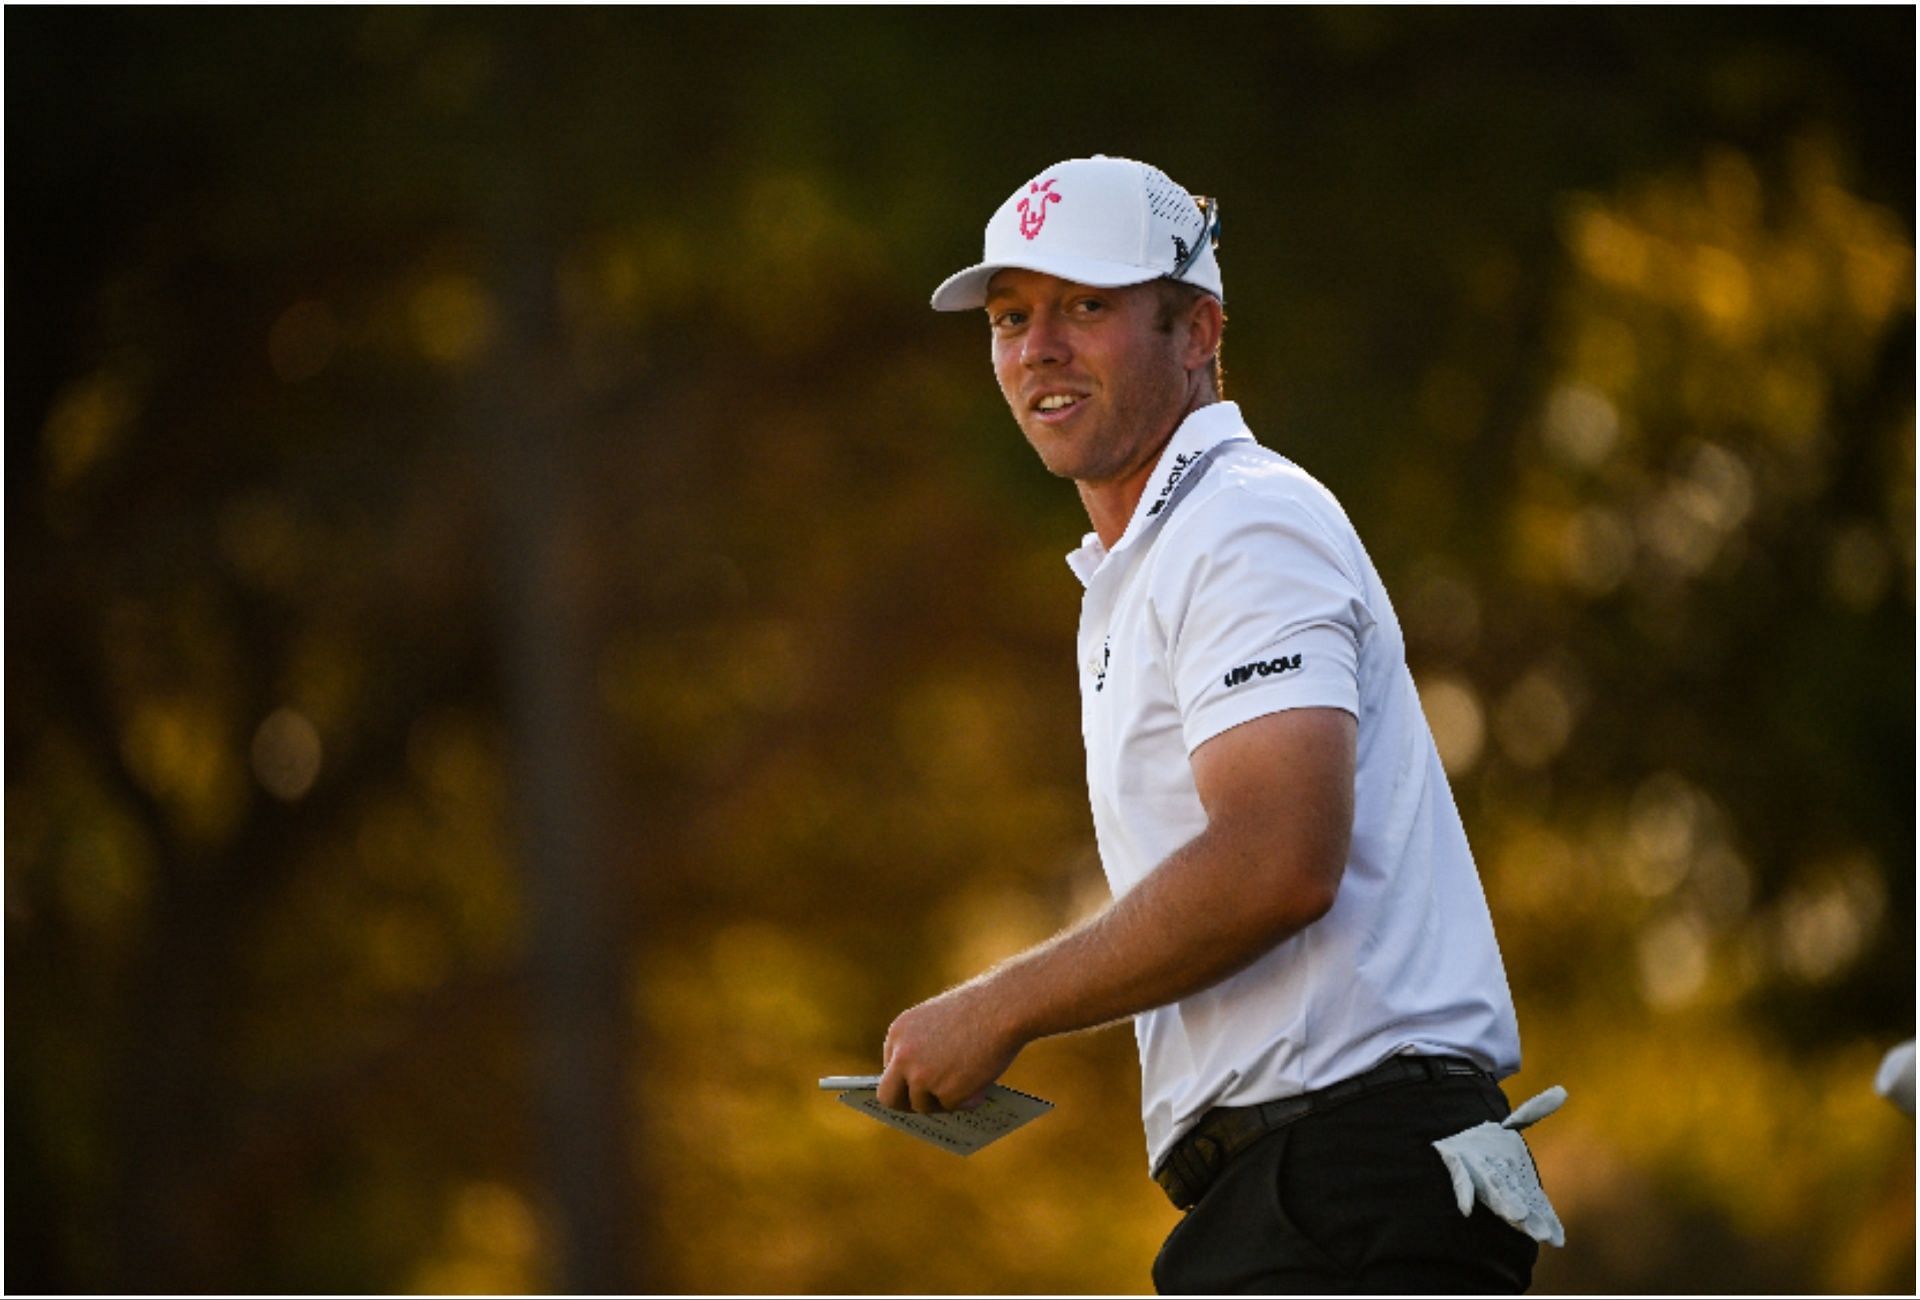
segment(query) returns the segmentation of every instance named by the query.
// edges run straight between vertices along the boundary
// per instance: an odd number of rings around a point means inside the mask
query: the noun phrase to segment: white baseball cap
[[[1004,202],[986,226],[983,261],[945,280],[932,296],[932,307],[946,311],[982,308],[988,283],[994,273],[1011,267],[1041,272],[1077,283],[1112,288],[1168,277],[1196,285],[1223,300],[1222,280],[1215,250],[1219,236],[1218,203],[1196,198],[1158,169],[1134,160],[1097,155],[1088,159],[1070,159],[1041,172]]]

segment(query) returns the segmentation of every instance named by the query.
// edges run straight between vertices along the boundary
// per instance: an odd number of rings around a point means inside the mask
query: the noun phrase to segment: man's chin
[[[1043,428],[1036,430],[1026,428],[1023,424],[1022,430],[1047,471],[1059,478],[1078,481],[1084,476],[1088,468],[1084,447],[1054,431]]]
[[[1043,466],[1050,474],[1061,479],[1076,482],[1081,481],[1085,474],[1085,467],[1078,458],[1062,454],[1049,454],[1045,451],[1036,448]]]

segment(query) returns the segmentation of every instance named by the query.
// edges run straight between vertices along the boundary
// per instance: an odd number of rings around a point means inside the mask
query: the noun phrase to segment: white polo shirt
[[[1464,1055],[1503,1078],[1520,1068],[1517,1021],[1478,873],[1407,664],[1401,628],[1365,549],[1333,495],[1299,467],[1253,440],[1234,403],[1220,402],[1189,415],[1166,446],[1126,531],[1110,552],[1091,533],[1067,561],[1086,586],[1079,637],[1088,785],[1100,856],[1114,894],[1122,895],[1207,825],[1188,756],[1222,731],[1272,712],[1303,707],[1341,708],[1358,719],[1355,819],[1348,862],[1332,910],[1237,974],[1206,990],[1136,1017],[1150,1168],[1210,1106],[1260,1103],[1331,1085],[1405,1051]],[[1286,799],[1285,773],[1275,773],[1274,798]]]

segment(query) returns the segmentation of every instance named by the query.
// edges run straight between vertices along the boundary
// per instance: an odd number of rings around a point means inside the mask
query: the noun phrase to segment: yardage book
[[[988,1090],[984,1103],[976,1109],[928,1115],[891,1109],[877,1102],[878,1075],[874,1076],[830,1076],[819,1080],[820,1090],[836,1092],[842,1104],[941,1149],[967,1156],[1053,1109],[1053,1103],[998,1084]]]

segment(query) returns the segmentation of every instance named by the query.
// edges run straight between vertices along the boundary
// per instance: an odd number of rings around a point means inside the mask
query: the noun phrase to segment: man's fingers
[[[918,1113],[927,1114],[939,1113],[943,1110],[937,1097],[932,1090],[909,1081],[909,1089],[913,1110]]]
[[[877,1092],[878,1100],[889,1108],[927,1114],[940,1113],[943,1108],[933,1088],[916,1076],[912,1064],[904,1059],[889,1062],[883,1073]]]

